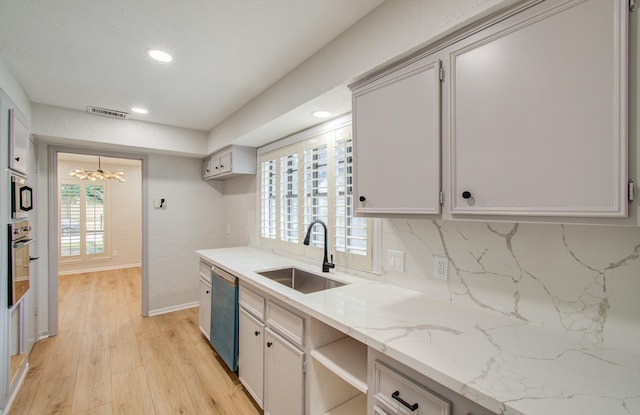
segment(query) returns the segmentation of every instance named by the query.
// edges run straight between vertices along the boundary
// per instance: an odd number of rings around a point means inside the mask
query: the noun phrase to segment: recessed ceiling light
[[[324,110],[320,110],[312,113],[313,116],[317,118],[327,118],[331,116],[332,114],[331,112]]]
[[[148,49],[146,52],[150,57],[159,62],[164,63],[168,63],[172,61],[173,60],[172,56],[168,53],[164,51],[156,49]]]
[[[140,114],[148,114],[148,110],[144,108],[140,107],[133,107],[132,106],[131,111]]]

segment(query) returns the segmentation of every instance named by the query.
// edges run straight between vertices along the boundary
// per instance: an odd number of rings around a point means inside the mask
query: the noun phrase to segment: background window
[[[76,260],[89,259],[93,257],[104,257],[106,253],[106,237],[105,184],[93,182],[79,182],[77,183],[61,183],[59,194],[60,254],[61,260]]]
[[[302,242],[309,224],[318,218],[327,225],[329,249],[334,256],[334,263],[359,269],[372,270],[373,266],[371,237],[373,220],[365,218],[355,218],[353,212],[353,148],[350,124],[301,139],[275,148],[269,151],[259,150],[260,182],[260,243],[269,248],[275,248],[292,254],[308,256],[316,259],[322,257],[321,249],[324,243],[324,234],[322,226],[313,226],[309,247],[305,247]]]

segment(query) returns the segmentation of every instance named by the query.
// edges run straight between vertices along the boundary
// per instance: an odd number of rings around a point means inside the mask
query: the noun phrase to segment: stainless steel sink
[[[258,272],[257,273],[274,281],[305,294],[329,289],[345,285],[344,283],[293,267],[287,267],[287,268]]]

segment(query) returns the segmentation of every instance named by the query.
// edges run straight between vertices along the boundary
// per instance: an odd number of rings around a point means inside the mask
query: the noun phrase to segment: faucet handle
[[[330,254],[330,263],[328,264],[330,268],[335,268],[335,264],[333,262],[333,254]]]

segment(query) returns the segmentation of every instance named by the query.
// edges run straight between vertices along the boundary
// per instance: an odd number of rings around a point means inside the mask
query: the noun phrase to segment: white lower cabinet
[[[304,365],[305,353],[303,349],[305,318],[267,299],[267,295],[248,288],[241,283],[239,291],[239,355],[238,376],[243,385],[266,415],[301,415],[305,413],[304,405],[305,399]]]
[[[266,332],[265,367],[265,415],[297,415],[304,414],[304,352],[267,327]]]
[[[368,401],[369,413],[377,415],[494,415],[496,414],[463,396],[434,381],[411,368],[404,365],[376,350],[369,348],[368,353],[368,380],[369,386]]]
[[[201,332],[205,335],[207,339],[210,339],[211,313],[211,283],[200,278],[199,299],[199,325]]]
[[[264,353],[265,325],[241,307],[239,314],[239,379],[259,406],[263,408],[264,374]]]
[[[199,321],[198,321],[200,330],[208,340],[210,340],[211,318],[211,270],[212,264],[200,259],[199,266]]]

